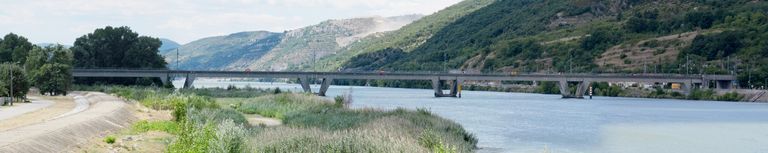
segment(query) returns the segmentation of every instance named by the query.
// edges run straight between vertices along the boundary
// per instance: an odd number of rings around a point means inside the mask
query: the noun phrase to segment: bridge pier
[[[432,79],[432,85],[435,92],[435,94],[434,92],[435,97],[455,97],[460,98],[460,95],[461,85],[463,82],[463,80],[458,80],[460,79],[455,80],[445,80],[447,81],[451,81],[452,83],[451,87],[450,88],[450,93],[446,94],[443,91],[441,87],[444,85],[442,81],[438,78],[434,79]]]
[[[162,83],[162,86],[165,86],[171,84],[173,83],[169,81],[170,79],[170,77],[168,76],[163,76],[159,77]]]
[[[185,80],[183,88],[185,89],[189,89],[194,88],[193,84],[196,78],[195,76],[191,74],[187,74],[187,76]]]
[[[323,78],[320,89],[318,93],[319,96],[326,96],[326,93],[333,80],[332,78]]]
[[[461,92],[462,88],[463,80],[457,79],[458,80],[453,80],[453,84],[451,88],[451,95],[449,96],[454,97],[461,98]]]
[[[589,81],[581,81],[583,82],[579,82],[576,93],[575,94],[575,98],[583,99],[585,94],[589,88],[590,85],[591,87],[591,82]]]
[[[304,92],[311,93],[312,91],[311,92],[310,82],[308,77],[302,77],[297,79],[299,80],[299,81],[302,88]]]
[[[560,80],[562,81],[559,81],[560,90],[562,97],[566,99],[569,98],[583,99],[584,98],[584,94],[591,84],[591,81],[579,81],[577,85],[577,89],[576,89],[575,93],[571,93],[569,85],[569,82],[565,80]]]

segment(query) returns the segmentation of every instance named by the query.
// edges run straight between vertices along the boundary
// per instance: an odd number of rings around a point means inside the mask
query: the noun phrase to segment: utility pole
[[[13,94],[14,92],[13,81],[14,83],[13,72],[13,64],[10,64],[9,67],[10,84],[9,94],[10,98],[10,106],[13,106],[14,98]]]
[[[443,55],[444,59],[443,64],[443,71],[446,72],[447,72],[447,55],[445,54],[447,54],[444,50]]]
[[[747,69],[748,73],[747,71],[748,75],[748,84],[750,89],[754,88],[753,87],[751,80],[752,82],[752,66],[748,63],[747,62],[747,67],[748,67]]]
[[[690,59],[688,54],[686,57],[686,75],[690,75]]]
[[[180,70],[179,67],[180,66],[179,63],[180,60],[179,55],[179,48],[176,48],[176,70]]]

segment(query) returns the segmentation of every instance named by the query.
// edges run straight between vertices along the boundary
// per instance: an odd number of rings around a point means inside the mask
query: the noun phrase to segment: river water
[[[463,98],[434,98],[432,90],[365,87],[333,86],[328,91],[329,97],[352,92],[353,102],[352,106],[356,108],[373,108],[386,109],[405,108],[410,109],[425,108],[438,115],[458,122],[479,139],[478,152],[509,152],[516,153],[543,152],[568,153],[572,152],[625,153],[666,152],[671,153],[693,152],[702,153],[768,153],[768,104],[648,99],[599,97],[589,100],[561,99],[559,95],[551,95],[493,92],[463,91]],[[294,84],[242,82],[223,82],[215,80],[197,80],[195,87],[225,87],[231,84],[241,87],[276,88],[299,91],[301,86]],[[177,86],[181,85],[181,81],[176,81]],[[313,90],[317,90],[319,86],[313,86]]]

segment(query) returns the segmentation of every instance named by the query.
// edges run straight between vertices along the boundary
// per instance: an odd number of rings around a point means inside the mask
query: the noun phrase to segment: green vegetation
[[[145,120],[134,123],[130,130],[130,133],[142,133],[150,131],[160,131],[172,134],[179,134],[179,127],[177,123],[172,121],[148,121]]]
[[[44,48],[36,47],[30,51],[29,55],[24,66],[28,69],[26,70],[30,75],[30,79],[39,90],[41,94],[58,95],[66,95],[72,85],[72,69],[73,57],[72,52],[60,45],[50,46]]]
[[[165,52],[164,56],[168,58],[170,68],[186,70],[199,70],[222,69],[233,64],[239,60],[244,60],[253,61],[260,58],[278,45],[284,37],[285,34],[262,31],[255,31],[251,32],[239,32],[224,36],[219,36],[204,38],[186,44],[178,48],[179,57],[176,56],[176,51]],[[179,65],[175,65],[178,59]]]
[[[0,39],[0,63],[12,63],[23,64],[26,60],[28,52],[32,49],[33,45],[29,42],[27,38],[11,33],[6,35],[5,35],[3,39]]]
[[[544,1],[524,0],[520,1],[490,1],[488,5],[465,13],[438,26],[419,27],[407,27],[384,36],[353,44],[349,48],[353,50],[321,60],[320,65],[331,65],[330,71],[339,68],[349,71],[379,70],[390,71],[442,71],[468,69],[489,73],[500,72],[572,72],[577,73],[592,72],[633,73],[643,70],[635,65],[640,63],[654,68],[654,72],[661,73],[696,74],[738,74],[741,87],[761,87],[768,76],[768,61],[762,59],[768,58],[768,30],[767,3],[763,1],[737,0],[717,1],[624,1],[614,0]],[[641,47],[638,51],[652,51],[654,56],[639,58],[637,52],[630,53],[626,50],[619,55],[620,59],[605,58],[625,67],[616,68],[613,64],[595,62],[612,48],[612,47]],[[397,44],[398,40],[389,39],[402,33],[418,35],[426,39],[402,39],[410,45]],[[378,61],[377,55],[390,55],[393,49],[401,49],[406,53]],[[437,15],[428,16],[420,21],[441,20]],[[683,34],[695,34],[695,39],[684,38]],[[371,65],[359,64],[365,62],[384,63]],[[418,28],[432,32],[419,33]],[[678,55],[673,58],[666,55]]]
[[[26,94],[29,90],[31,85],[27,78],[27,74],[19,65],[6,63],[4,64],[0,64],[0,80],[3,80],[4,88],[6,92],[0,93],[0,97],[9,97],[11,93],[9,93],[11,90],[11,84],[13,85],[12,94],[16,100],[26,99]],[[13,80],[10,79],[13,78]]]
[[[458,124],[436,116],[425,110],[412,111],[401,109],[386,111],[367,109],[347,109],[344,105],[312,95],[288,93],[270,94],[252,98],[227,98],[225,103],[238,109],[222,108],[210,98],[182,92],[174,92],[164,88],[148,87],[121,87],[117,86],[81,87],[77,88],[111,92],[125,98],[133,99],[148,107],[156,109],[172,110],[175,121],[138,121],[129,132],[136,133],[151,131],[161,131],[176,135],[176,139],[167,148],[167,152],[372,152],[472,152],[476,147],[477,139],[466,131]],[[278,118],[283,120],[284,125],[275,127],[251,127],[241,112]],[[350,101],[345,96],[341,101]],[[269,93],[274,93],[269,90],[260,90]]]
[[[405,52],[410,52],[421,45],[425,41],[431,38],[445,27],[466,15],[497,1],[498,0],[466,0],[459,3],[432,14],[405,26],[396,31],[384,33],[384,36],[373,36],[367,37],[340,50],[338,54],[331,55],[322,59],[315,63],[308,63],[304,65],[292,68],[302,70],[313,70],[336,71],[340,68],[351,68],[343,64],[354,61],[349,60],[354,57],[361,54],[381,51],[385,51],[389,48],[402,50]]]
[[[139,36],[139,34],[134,32],[128,27],[119,27],[115,28],[110,26],[97,29],[93,32],[78,38],[71,49],[75,58],[74,65],[75,68],[116,68],[139,69],[166,69],[166,63],[163,57],[158,54],[158,49],[161,45],[160,39],[144,36]],[[78,78],[74,81],[79,84],[86,84],[103,83],[129,85],[135,84],[148,85],[157,85],[162,84],[159,79],[153,78]]]
[[[415,112],[402,109],[391,111],[367,110],[369,109],[357,110],[344,109],[344,106],[314,96],[303,94],[279,94],[251,99],[243,101],[239,110],[244,113],[255,114],[282,119],[287,128],[271,129],[256,134],[257,139],[256,148],[262,152],[297,152],[308,151],[319,148],[332,152],[421,152],[418,146],[414,147],[423,135],[431,136],[429,141],[442,143],[444,147],[463,152],[470,152],[478,141],[465,131],[457,124],[435,116],[425,110],[420,110]],[[423,148],[433,149],[435,143],[424,143]],[[364,134],[376,131],[376,135],[365,136]],[[396,139],[404,139],[406,143],[401,142]]]
[[[111,144],[115,143],[116,139],[114,136],[108,135],[110,136],[105,137],[104,142],[107,142],[105,143]]]

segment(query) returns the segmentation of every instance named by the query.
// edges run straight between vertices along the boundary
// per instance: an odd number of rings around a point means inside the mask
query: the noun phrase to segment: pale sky
[[[238,32],[264,30],[278,32],[295,29],[314,24],[329,19],[342,19],[356,17],[381,16],[394,16],[410,14],[421,14],[428,15],[458,2],[462,0],[0,0],[0,34],[4,35],[11,32],[27,37],[33,43],[58,43],[71,45],[76,38],[91,32],[95,29],[107,26],[128,26],[141,35],[171,39],[182,44],[201,38]]]

